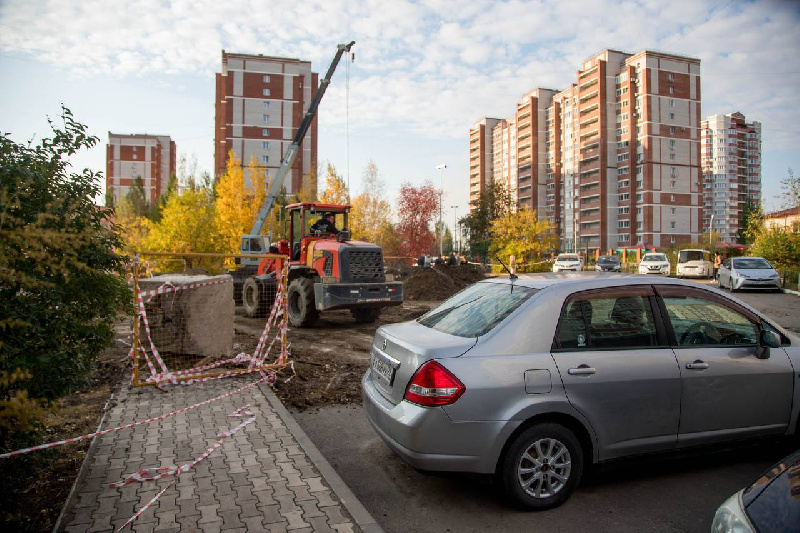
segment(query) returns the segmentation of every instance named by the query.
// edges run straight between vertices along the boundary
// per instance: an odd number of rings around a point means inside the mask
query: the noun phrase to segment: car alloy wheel
[[[583,468],[583,457],[580,443],[570,430],[558,424],[546,423],[533,426],[522,432],[511,444],[502,464],[502,478],[507,493],[514,503],[523,508],[534,510],[543,510],[558,506],[568,499],[580,480]]]

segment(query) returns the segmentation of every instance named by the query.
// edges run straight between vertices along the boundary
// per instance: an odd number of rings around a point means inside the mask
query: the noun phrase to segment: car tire
[[[573,432],[560,424],[552,423],[542,423],[527,428],[512,441],[503,459],[498,473],[507,496],[514,505],[522,509],[539,511],[556,507],[564,503],[571,495],[580,481],[583,471],[584,460],[582,447]]]

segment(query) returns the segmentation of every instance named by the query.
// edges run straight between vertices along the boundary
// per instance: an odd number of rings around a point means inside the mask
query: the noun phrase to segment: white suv
[[[573,253],[563,253],[558,255],[553,265],[552,272],[570,271],[582,271],[582,262],[579,256]]]
[[[642,259],[639,266],[639,274],[657,274],[667,276],[669,275],[671,266],[665,254],[663,253],[646,253]]]

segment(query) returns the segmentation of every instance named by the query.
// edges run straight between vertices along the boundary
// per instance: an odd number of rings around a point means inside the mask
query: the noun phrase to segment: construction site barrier
[[[231,376],[258,372],[274,374],[290,364],[287,339],[288,317],[286,310],[288,263],[285,256],[273,254],[234,254],[139,252],[134,257],[131,276],[135,310],[130,355],[132,362],[132,382],[134,386],[188,384]],[[256,344],[252,343],[253,335],[238,333],[235,325],[237,292],[242,290],[234,287],[235,274],[228,270],[235,258],[270,258],[275,266],[273,283],[260,286],[270,292],[266,300],[273,302]],[[269,357],[276,345],[280,351],[269,363]]]

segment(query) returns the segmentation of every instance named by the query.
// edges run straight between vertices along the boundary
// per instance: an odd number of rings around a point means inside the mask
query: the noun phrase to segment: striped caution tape
[[[110,484],[110,488],[119,488],[132,483],[153,481],[170,476],[178,477],[179,475],[188,471],[200,462],[205,459],[222,445],[224,440],[234,435],[239,431],[256,420],[256,416],[248,410],[250,403],[230,413],[229,417],[250,417],[231,430],[217,434],[219,439],[200,456],[196,459],[179,467],[163,467],[151,469],[143,469],[127,477],[120,482]],[[161,491],[138,511],[124,524],[116,531],[118,532],[131,524],[159,499],[177,480],[176,479]]]
[[[2,454],[0,454],[0,459],[17,456],[44,449],[52,448],[63,445],[78,442],[117,431],[147,424],[153,422],[162,420],[170,417],[211,403],[243,391],[264,382],[269,382],[275,378],[265,374],[261,379],[237,389],[208,400],[152,418],[117,427],[99,431],[81,436],[18,450]]]

